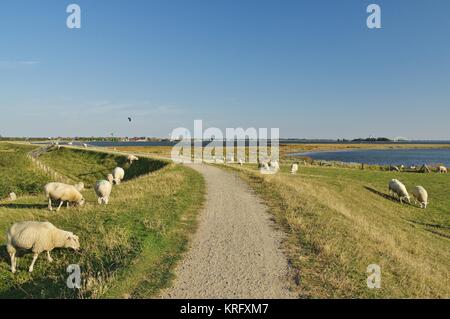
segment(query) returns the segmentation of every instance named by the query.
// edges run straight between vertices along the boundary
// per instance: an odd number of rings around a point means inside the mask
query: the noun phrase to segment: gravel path
[[[191,166],[202,174],[206,180],[207,194],[205,207],[200,216],[199,227],[192,241],[191,247],[184,259],[176,269],[176,278],[173,286],[162,293],[162,298],[290,298],[294,297],[287,288],[287,278],[288,266],[285,258],[279,247],[282,236],[281,232],[275,230],[266,206],[260,203],[259,199],[240,178],[236,175],[215,167],[200,164]]]

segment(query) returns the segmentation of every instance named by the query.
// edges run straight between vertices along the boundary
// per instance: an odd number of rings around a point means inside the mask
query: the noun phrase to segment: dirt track
[[[205,179],[207,188],[207,200],[204,208],[200,216],[199,227],[192,241],[191,246],[184,259],[176,269],[176,278],[173,286],[162,293],[162,298],[290,298],[294,297],[287,288],[287,276],[288,268],[286,259],[279,248],[282,234],[273,228],[273,224],[267,211],[267,207],[260,203],[259,199],[240,178],[233,174],[212,166],[202,165],[192,165],[193,168],[202,173]]]

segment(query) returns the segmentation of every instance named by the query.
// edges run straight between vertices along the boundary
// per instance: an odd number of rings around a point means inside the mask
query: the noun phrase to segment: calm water
[[[450,167],[450,149],[390,149],[388,150],[363,150],[341,151],[319,152],[315,152],[292,154],[294,156],[296,155],[307,156],[316,160],[339,161],[353,163],[360,163],[384,165],[400,165],[402,164],[406,166],[428,164],[443,164]]]

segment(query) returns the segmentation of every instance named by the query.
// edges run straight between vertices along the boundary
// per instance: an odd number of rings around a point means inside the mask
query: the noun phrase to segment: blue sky
[[[0,2],[0,134],[10,136],[106,136],[112,133],[119,136],[167,136],[176,127],[193,128],[193,119],[202,119],[206,127],[278,127],[282,137],[319,138],[342,138],[365,137],[370,135],[391,137],[402,136],[413,139],[450,139],[449,121],[450,117],[450,21],[448,17],[450,2],[446,0],[423,1],[301,0],[292,1],[236,0],[86,1],[42,0],[38,1],[8,0]],[[380,4],[382,11],[382,30],[369,30],[366,26],[366,6],[371,3]],[[82,29],[70,31],[66,26],[66,6],[71,3],[78,3],[82,10]],[[132,124],[126,120],[130,115],[133,119]]]

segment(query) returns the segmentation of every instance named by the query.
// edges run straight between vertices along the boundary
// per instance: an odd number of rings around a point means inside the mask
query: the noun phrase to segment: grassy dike
[[[168,286],[173,276],[172,271],[182,252],[186,249],[189,236],[195,229],[196,214],[204,199],[204,182],[201,175],[186,167],[148,158],[142,158],[126,169],[128,179],[120,185],[114,186],[109,206],[98,206],[93,189],[87,189],[83,192],[88,204],[82,208],[63,209],[59,212],[48,212],[44,195],[23,194],[16,202],[0,201],[0,298],[146,298],[154,296],[161,288]],[[67,250],[55,250],[53,254],[54,262],[49,264],[44,255],[40,256],[32,274],[26,272],[32,256],[26,255],[18,259],[18,271],[14,276],[9,269],[9,259],[4,244],[6,231],[12,223],[24,220],[50,221],[58,227],[78,234],[83,251],[78,253]],[[125,158],[121,155],[65,148],[44,155],[39,159],[59,172],[77,181],[84,181],[89,187],[98,178],[102,177],[114,167],[125,162]],[[79,264],[82,272],[82,290],[73,290],[66,288],[66,267],[71,264]],[[6,154],[21,157],[20,166],[16,169],[10,168],[10,174],[21,175],[24,168],[35,171],[31,163],[21,159],[27,152],[18,153],[23,146],[14,145],[14,151]],[[47,178],[37,171],[31,182],[43,187]]]
[[[450,174],[423,174],[368,171],[328,167],[300,167],[298,175],[290,175],[288,165],[283,165],[280,173],[273,175],[261,175],[253,164],[239,168],[235,165],[227,165],[228,169],[234,170],[255,189],[267,203],[276,221],[287,233],[283,246],[293,270],[292,286],[300,298],[450,298],[450,195]],[[401,205],[387,197],[387,184],[393,177],[404,182],[409,190],[416,185],[423,185],[430,192],[430,205],[426,211],[411,205]],[[381,289],[368,289],[366,283],[368,275],[366,267],[370,264],[379,264],[382,273]]]

